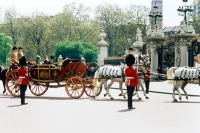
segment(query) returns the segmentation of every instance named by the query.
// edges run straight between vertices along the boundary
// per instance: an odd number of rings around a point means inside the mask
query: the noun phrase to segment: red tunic
[[[126,78],[125,82],[126,86],[136,86],[137,84],[137,78],[138,80],[137,72],[134,68],[130,67],[128,67],[124,69],[124,71]]]
[[[148,69],[144,72],[146,73],[145,76],[144,81],[150,81],[150,70]]]
[[[28,84],[29,80],[28,74],[28,70],[23,67],[21,67],[18,69],[18,74],[19,78],[18,82],[19,80],[19,84],[23,84],[24,85]]]

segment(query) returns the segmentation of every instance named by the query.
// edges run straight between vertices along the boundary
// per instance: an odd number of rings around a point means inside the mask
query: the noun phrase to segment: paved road
[[[9,95],[4,95],[0,94],[0,133],[134,133],[132,132],[145,133],[149,132],[152,133],[194,133],[199,132],[200,128],[199,124],[200,120],[199,112],[200,110],[200,97],[194,97],[190,96],[188,101],[183,96],[183,101],[176,103],[172,102],[172,96],[168,94],[154,93],[149,94],[150,99],[145,99],[142,94],[142,92],[138,92],[143,99],[139,102],[135,96],[133,102],[136,109],[131,111],[127,109],[127,101],[121,97],[118,96],[119,90],[112,89],[110,92],[116,100],[111,100],[107,97],[103,97],[104,91],[101,94],[96,100],[89,98],[85,95],[78,99],[72,99],[67,96],[64,88],[59,88],[57,89],[49,89],[42,97],[36,97],[31,94],[29,89],[26,94],[26,101],[29,104],[21,107],[19,98],[14,98],[8,94]],[[172,92],[172,85],[170,85],[165,82],[151,82],[150,90],[155,91]],[[186,91],[191,94],[200,95],[200,90],[198,85],[190,85],[186,87]],[[0,85],[0,92],[3,91],[1,84]],[[118,87],[117,82],[113,87]]]

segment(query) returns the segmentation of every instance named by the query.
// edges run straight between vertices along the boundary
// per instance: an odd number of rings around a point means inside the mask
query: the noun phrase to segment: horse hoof
[[[138,98],[139,102],[141,99],[142,98]]]
[[[106,94],[104,94],[104,97],[106,97]]]
[[[182,100],[181,96],[179,99],[180,100]]]
[[[3,91],[3,95],[5,92],[7,91]]]
[[[114,100],[114,98],[110,98],[110,100]]]
[[[123,98],[125,99],[127,97],[124,96]]]
[[[146,99],[149,99],[149,97],[146,97]]]
[[[119,94],[119,96],[122,96],[122,94]]]
[[[174,99],[174,102],[177,102],[177,99]]]
[[[185,98],[188,100],[188,97]]]

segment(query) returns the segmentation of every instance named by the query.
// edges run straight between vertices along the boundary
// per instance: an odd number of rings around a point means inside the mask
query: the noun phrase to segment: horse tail
[[[171,79],[174,79],[174,72],[173,72],[175,68],[176,67],[171,67],[167,72],[167,79],[170,79],[168,80],[167,81],[168,84],[173,84],[174,82],[175,81]]]
[[[98,80],[99,76],[99,72],[98,69],[95,73],[93,80],[93,85],[98,88],[99,88],[102,81],[102,79],[99,83]]]

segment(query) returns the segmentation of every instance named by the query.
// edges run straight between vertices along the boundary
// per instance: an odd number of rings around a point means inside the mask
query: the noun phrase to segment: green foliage
[[[51,16],[45,14],[41,12],[34,12],[30,15],[24,15],[19,14],[15,8],[7,9],[3,15],[4,17],[0,26],[0,30],[7,35],[12,37],[12,45],[17,46],[23,47],[23,51],[25,56],[29,59],[35,59],[35,55],[40,55],[43,61],[46,55],[50,56],[55,53],[54,45],[60,43],[67,39],[70,46],[63,46],[60,51],[62,55],[67,57],[79,59],[83,55],[87,60],[89,62],[97,59],[96,55],[96,51],[89,48],[79,47],[84,44],[81,42],[91,42],[92,46],[100,40],[99,33],[101,29],[99,28],[103,28],[106,35],[105,41],[106,41],[110,44],[108,48],[108,56],[120,56],[124,54],[124,51],[132,45],[135,40],[136,29],[139,27],[141,30],[144,38],[146,34],[145,30],[148,29],[148,19],[149,9],[143,6],[131,5],[125,9],[124,9],[117,5],[113,4],[106,4],[100,5],[95,8],[95,13],[92,17],[88,15],[91,14],[91,9],[81,4],[72,3],[67,5],[63,6],[63,11],[58,14]],[[71,54],[62,53],[63,48]],[[76,42],[72,48],[70,42],[71,42]],[[78,51],[73,53],[70,52],[75,49]]]
[[[12,44],[11,46],[12,42],[12,38],[8,36],[7,37],[4,33],[0,33],[0,63],[2,63],[2,65],[6,66],[6,61],[9,54],[12,48]]]
[[[80,60],[82,56],[86,59],[86,62],[96,62],[97,60],[97,48],[93,45],[91,43],[83,42],[75,42],[63,41],[59,43],[55,46],[55,60],[57,59],[59,55],[62,55],[63,58],[68,58]]]

